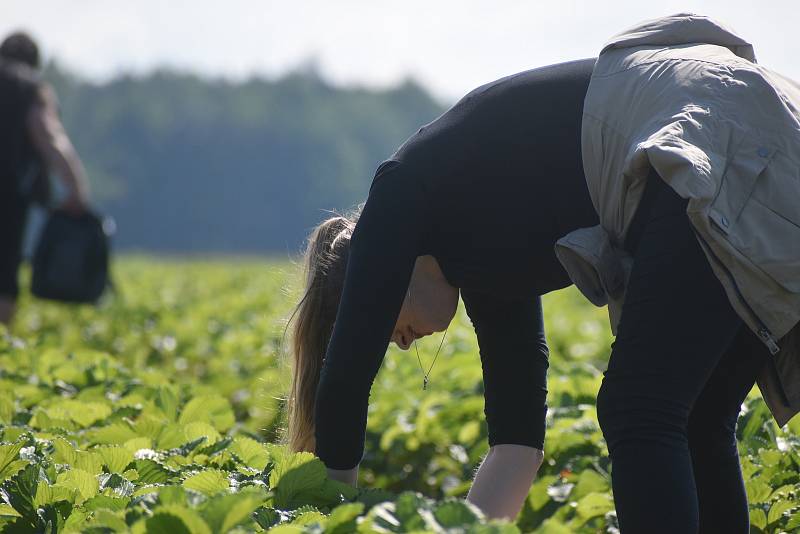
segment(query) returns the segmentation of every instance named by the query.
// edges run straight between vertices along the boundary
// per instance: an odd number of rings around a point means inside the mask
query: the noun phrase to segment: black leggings
[[[598,418],[609,449],[612,465],[612,487],[622,534],[719,532],[730,534],[749,533],[748,505],[736,447],[735,427],[740,408],[769,352],[736,314],[697,241],[685,211],[688,200],[681,198],[655,172],[651,173],[625,245],[635,258],[616,338],[597,399]]]
[[[5,184],[0,184],[0,297],[15,300],[19,293],[18,279],[18,272],[22,257],[22,248],[28,205],[28,201]],[[7,180],[7,176],[0,176],[0,180]]]

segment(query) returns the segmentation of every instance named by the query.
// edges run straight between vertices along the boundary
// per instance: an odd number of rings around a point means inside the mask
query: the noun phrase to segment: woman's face
[[[433,256],[424,256],[417,259],[412,277],[393,332],[391,339],[401,349],[406,350],[410,347],[414,340],[446,329],[455,314],[458,301],[458,289],[451,286],[446,282]]]

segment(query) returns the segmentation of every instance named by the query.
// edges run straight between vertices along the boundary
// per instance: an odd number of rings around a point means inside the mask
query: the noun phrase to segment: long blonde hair
[[[329,218],[318,225],[309,236],[304,255],[304,271],[305,287],[303,295],[290,317],[292,377],[288,401],[288,422],[287,435],[289,448],[296,452],[304,451],[315,452],[314,419],[315,398],[324,356],[330,339],[342,291],[350,245],[350,240],[361,210],[357,209],[351,213]]]

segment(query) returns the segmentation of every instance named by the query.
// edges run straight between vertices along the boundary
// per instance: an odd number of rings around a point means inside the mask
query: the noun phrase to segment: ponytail
[[[314,409],[316,392],[327,347],[330,340],[343,287],[351,236],[358,216],[357,212],[352,216],[339,216],[330,218],[319,224],[309,236],[304,256],[305,291],[289,320],[292,335],[291,346],[292,376],[288,402],[288,445],[293,452],[315,452],[314,421]]]

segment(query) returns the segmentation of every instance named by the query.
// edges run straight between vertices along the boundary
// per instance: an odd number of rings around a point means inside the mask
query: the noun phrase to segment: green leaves
[[[95,449],[102,459],[104,466],[112,473],[122,473],[133,460],[133,455],[129,450],[119,446],[108,446],[106,447],[99,447]]]
[[[298,453],[292,453],[282,447],[269,446],[269,451],[272,461],[272,468],[269,475],[268,483],[273,492],[272,502],[275,507],[287,510],[293,510],[305,504],[320,507],[331,507],[341,503],[345,499],[354,499],[358,492],[354,487],[337,481],[328,479],[326,469],[323,463],[311,453],[304,452]]]
[[[82,508],[88,512],[92,512],[100,510],[109,510],[113,512],[124,511],[130,502],[130,498],[124,497],[113,497],[106,495],[97,495],[85,501]]]
[[[779,500],[770,506],[769,512],[767,516],[767,523],[770,524],[777,522],[783,517],[786,512],[800,507],[799,502],[791,502],[787,500]]]
[[[83,402],[76,400],[61,400],[46,408],[45,412],[51,420],[69,420],[77,424],[82,428],[87,428],[109,416],[112,412],[111,407],[105,403],[89,402]]]
[[[166,385],[159,388],[155,398],[155,404],[167,418],[171,422],[175,422],[178,412],[179,404],[178,397],[174,390],[175,388]]]
[[[599,516],[603,516],[614,509],[614,504],[611,496],[605,493],[590,493],[578,501],[575,511],[580,524],[585,524],[586,521]]]
[[[577,483],[571,493],[571,498],[576,500],[593,493],[598,494],[608,494],[610,490],[610,481],[595,471],[590,469],[579,472]]]
[[[87,434],[88,441],[93,444],[99,444],[122,445],[128,441],[139,437],[137,433],[132,430],[128,424],[119,422],[90,430]]]
[[[4,481],[2,485],[2,489],[4,494],[4,500],[29,524],[34,525],[38,523],[38,519],[35,513],[36,507],[34,503],[39,485],[40,471],[40,467],[33,465],[28,465],[21,471],[8,480]]]
[[[464,500],[448,498],[438,503],[415,492],[403,492],[392,502],[386,502],[373,506],[358,529],[365,532],[377,531],[390,532],[469,532],[518,534],[520,529],[503,522],[486,522],[478,509]],[[334,517],[333,513],[326,528],[330,528]],[[356,510],[352,508],[350,513]]]
[[[280,449],[272,446],[271,450],[275,464],[269,475],[269,485],[274,491],[274,502],[276,507],[284,509],[291,509],[296,508],[306,503],[313,493],[322,489],[326,478],[326,472],[324,464],[312,454],[303,452],[295,454],[288,453],[285,449]]]
[[[229,489],[229,481],[226,473],[216,469],[207,469],[186,478],[183,482],[183,487],[197,491],[205,495],[210,496]]]
[[[179,473],[154,460],[149,459],[135,460],[135,467],[138,474],[137,482],[141,484],[158,484],[165,483],[169,481]]]
[[[192,399],[185,405],[181,411],[178,422],[183,424],[199,422],[203,422],[210,423],[213,428],[221,432],[228,430],[235,423],[235,418],[232,409],[228,400],[218,395],[206,395],[196,397]]]
[[[346,534],[355,531],[357,519],[363,512],[365,507],[363,503],[348,503],[337,506],[332,512],[326,523],[326,532],[330,534]]]
[[[477,523],[482,514],[477,508],[463,500],[456,500],[451,498],[446,500],[434,508],[434,516],[439,525],[445,528],[452,528],[463,527]]]
[[[5,504],[0,504],[0,516],[5,517],[22,517],[20,513],[15,510],[11,505]]]
[[[147,534],[211,534],[211,530],[208,526],[198,514],[190,509],[185,507],[172,505],[167,505],[158,508],[151,517],[145,520]]]
[[[266,447],[262,444],[246,436],[237,436],[234,440],[229,450],[241,460],[246,466],[260,471],[265,469],[268,463],[270,457]]]
[[[226,532],[236,526],[248,520],[252,513],[266,500],[266,493],[260,488],[247,488],[236,494],[222,495],[208,501],[201,510],[201,515],[209,526],[212,532]]]
[[[93,474],[81,469],[74,468],[62,473],[57,476],[56,485],[77,490],[80,496],[79,502],[82,502],[93,497],[97,494],[99,486],[98,480]]]
[[[421,393],[416,361],[391,348],[371,392],[365,456],[360,466],[360,489],[327,478],[325,465],[311,453],[293,454],[282,444],[288,375],[278,358],[282,329],[276,326],[293,303],[280,296],[286,279],[265,272],[264,265],[182,263],[172,265],[128,258],[121,262],[127,303],[107,302],[101,310],[22,303],[17,344],[0,334],[0,531],[10,532],[249,532],[272,529],[276,532],[331,533],[372,532],[563,533],[606,532],[617,528],[610,484],[610,464],[593,403],[610,341],[605,310],[589,307],[570,290],[546,295],[548,337],[551,342],[545,458],[516,523],[489,521],[464,500],[476,467],[488,450],[481,369],[473,332],[460,309],[437,367],[442,379]],[[738,426],[742,468],[748,491],[753,532],[772,533],[800,531],[800,416],[783,429],[776,428],[761,399],[754,395],[745,400],[745,410]]]
[[[98,480],[100,486],[100,490],[104,491],[104,494],[110,494],[119,497],[130,497],[134,491],[134,486],[132,482],[122,475],[116,473],[100,475]]]
[[[19,459],[19,453],[23,446],[23,443],[16,443],[18,444],[4,445],[0,445],[0,481],[4,481],[16,474],[29,462]]]

